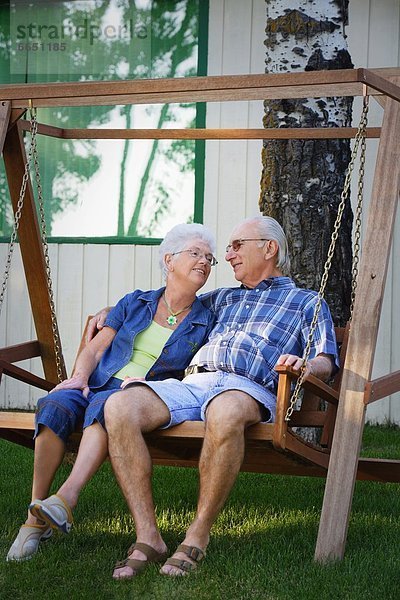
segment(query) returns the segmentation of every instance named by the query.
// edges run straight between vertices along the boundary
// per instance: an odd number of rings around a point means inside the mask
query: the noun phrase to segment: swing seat
[[[247,428],[245,455],[241,470],[252,472],[306,476],[326,476],[336,417],[343,366],[346,352],[349,327],[335,329],[338,342],[341,347],[340,358],[341,367],[330,386],[312,375],[304,379],[302,404],[295,409],[288,423],[285,418],[291,395],[292,387],[299,373],[290,367],[280,366],[276,368],[279,374],[277,398],[276,421],[271,424],[257,424]],[[204,434],[204,423],[199,421],[188,421],[166,430],[157,430],[146,435],[146,440],[154,463],[159,465],[191,467],[197,467]],[[0,378],[3,373],[28,384],[47,391],[56,385],[15,365],[18,361],[40,356],[40,344],[36,341],[0,349]],[[0,437],[33,449],[34,416],[33,412],[13,411],[0,411]],[[358,462],[357,478],[380,481],[400,482],[400,461],[361,458]],[[378,380],[388,394],[394,392],[393,386],[400,390],[400,374],[394,374]],[[296,431],[300,428],[319,428],[320,440],[318,444],[307,441]],[[67,450],[76,452],[83,432],[77,431],[69,439]],[[78,353],[85,344],[86,327]],[[388,377],[393,382],[387,386]],[[370,393],[372,383],[367,386]]]

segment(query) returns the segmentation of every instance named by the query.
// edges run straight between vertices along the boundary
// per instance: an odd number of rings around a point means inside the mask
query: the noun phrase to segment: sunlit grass
[[[111,574],[114,563],[123,558],[134,537],[133,523],[109,465],[105,464],[83,493],[75,513],[75,526],[70,536],[56,534],[31,561],[18,564],[5,563],[4,558],[24,516],[29,496],[33,454],[29,451],[6,442],[0,442],[0,502],[2,529],[0,545],[0,597],[5,600],[40,599],[71,600],[87,598],[118,599],[179,600],[267,600],[398,599],[400,586],[400,490],[398,484],[356,483],[345,559],[340,563],[324,566],[314,563],[313,557],[324,490],[325,480],[242,473],[213,529],[207,557],[198,572],[187,578],[172,580],[159,574],[157,566],[152,566],[135,581],[123,582],[112,581]],[[154,468],[154,493],[159,527],[171,552],[181,541],[195,511],[198,483],[196,469]],[[400,433],[398,429],[368,427],[363,442],[363,452],[400,459]],[[66,477],[71,467],[62,466],[55,487]]]

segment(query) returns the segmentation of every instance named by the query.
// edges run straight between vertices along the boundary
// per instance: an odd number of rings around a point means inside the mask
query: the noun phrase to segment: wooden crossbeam
[[[367,383],[365,388],[364,403],[367,405],[395,393],[400,391],[400,371],[396,371],[396,372],[383,376]]]
[[[215,140],[228,139],[233,140],[254,139],[341,139],[354,138],[357,132],[357,128],[348,127],[334,128],[300,128],[258,129],[252,128],[246,129],[194,128],[180,129],[107,129],[62,128],[38,123],[38,133],[46,136],[63,139],[168,139],[194,139]],[[366,138],[380,138],[380,127],[366,128]],[[30,121],[22,120],[21,126],[25,131],[30,131]]]
[[[171,103],[188,103],[214,101],[261,100],[270,99],[351,96],[362,96],[367,82],[371,92],[380,93],[383,88],[388,95],[396,96],[396,90],[385,82],[388,78],[399,74],[399,68],[373,70],[355,69],[293,73],[193,77],[185,78],[145,79],[118,81],[105,81],[4,85],[0,86],[0,100],[11,101],[12,108],[28,108],[30,99],[36,107],[65,106]],[[379,79],[374,79],[375,74]]]

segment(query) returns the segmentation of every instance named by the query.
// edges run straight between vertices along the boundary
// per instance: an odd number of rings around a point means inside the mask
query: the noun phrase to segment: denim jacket
[[[99,363],[89,379],[90,389],[101,387],[119,370],[128,363],[132,355],[136,335],[147,328],[153,319],[157,309],[158,301],[165,288],[155,290],[145,291],[137,290],[124,296],[110,312],[104,325],[115,329],[117,333],[112,343],[104,353]],[[196,352],[207,339],[214,322],[214,314],[196,298],[192,306],[192,310],[173,332],[167,341],[160,355],[146,376],[146,380],[161,380],[171,377],[181,379],[184,370]]]

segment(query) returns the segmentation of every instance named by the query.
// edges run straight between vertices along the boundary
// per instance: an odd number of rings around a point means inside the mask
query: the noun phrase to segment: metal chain
[[[368,106],[368,102],[364,102],[361,118],[355,138],[354,146],[351,155],[350,161],[346,172],[344,186],[341,197],[328,251],[327,259],[325,263],[316,305],[307,340],[305,349],[303,355],[303,362],[285,417],[285,421],[289,421],[298,400],[305,374],[307,364],[311,350],[311,346],[316,328],[319,314],[333,258],[342,218],[346,203],[346,199],[349,192],[354,165],[360,144],[363,139],[365,144],[365,132],[367,124]]]
[[[363,111],[362,118],[365,119],[365,123],[363,132],[364,134],[361,139],[360,162],[358,182],[357,203],[355,215],[354,243],[353,250],[352,275],[352,282],[351,297],[349,322],[351,322],[353,314],[354,305],[358,279],[358,268],[360,253],[360,245],[361,231],[364,188],[365,161],[366,159],[366,140],[365,129],[367,124],[368,112],[369,96],[365,95],[363,98]]]
[[[46,231],[44,207],[37,152],[37,119],[36,110],[32,106],[30,110],[31,116],[31,128],[30,126],[31,139],[24,170],[19,196],[15,213],[13,227],[7,253],[6,264],[0,294],[0,316],[2,311],[3,303],[7,287],[12,259],[14,249],[24,203],[26,189],[29,178],[29,168],[33,158],[38,194],[38,199],[41,221],[41,239],[44,253],[46,273],[51,315],[53,340],[56,360],[56,365],[58,381],[62,381],[63,377],[61,351],[61,346],[56,317],[54,298],[52,287],[51,274]]]
[[[29,149],[24,169],[24,171],[16,209],[14,216],[13,226],[7,253],[5,269],[0,294],[0,317],[1,314],[9,276],[13,253],[18,231],[25,197],[26,188],[29,177],[29,166],[32,158],[33,149],[32,139]],[[32,121],[31,123],[31,135],[32,133]]]
[[[61,345],[57,322],[52,282],[49,254],[49,250],[47,240],[45,214],[43,196],[38,159],[37,146],[37,113],[36,108],[31,108],[31,126],[32,140],[31,144],[36,182],[38,203],[40,218],[41,234],[41,238],[45,262],[46,275],[49,300],[51,315],[53,342],[56,361],[56,366],[58,382],[63,380]]]

